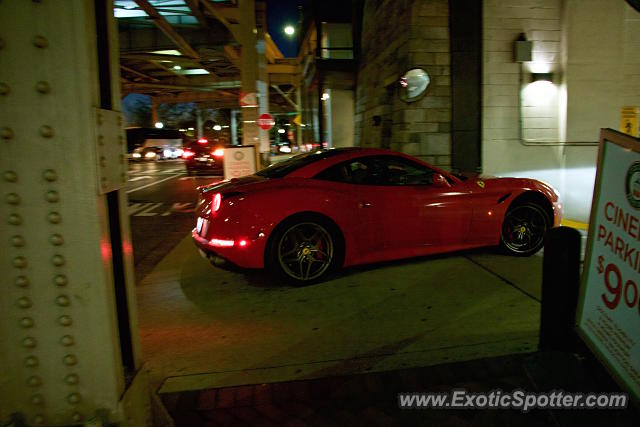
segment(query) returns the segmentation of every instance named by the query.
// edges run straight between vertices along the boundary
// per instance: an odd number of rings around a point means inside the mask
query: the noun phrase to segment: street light
[[[289,25],[287,25],[284,29],[285,34],[289,35],[287,36],[292,36],[295,32],[295,30],[293,26]]]
[[[162,129],[163,127],[163,123],[161,122],[156,122],[155,124],[155,128]]]
[[[221,125],[217,124],[213,126],[213,130],[218,131],[220,131],[222,129]]]

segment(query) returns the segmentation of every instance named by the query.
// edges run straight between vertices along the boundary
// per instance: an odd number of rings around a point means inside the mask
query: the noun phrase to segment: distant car
[[[135,161],[154,161],[159,160],[162,156],[162,147],[148,146],[146,147],[139,147],[135,148],[131,155],[131,159]]]
[[[199,173],[203,173],[215,175],[223,175],[224,146],[212,144],[207,139],[200,139],[191,143],[184,148],[182,155],[188,175],[193,175]]]
[[[268,268],[292,282],[302,284],[321,280],[338,267],[405,258],[499,244],[511,255],[528,256],[541,249],[546,231],[560,222],[561,210],[558,193],[549,185],[533,179],[481,177],[477,175],[453,175],[408,155],[380,149],[347,148],[322,150],[301,154],[271,166],[251,176],[199,187],[199,198],[196,209],[197,222],[191,236],[204,255],[210,259],[221,258],[244,268]]]
[[[130,159],[137,161],[148,160],[146,161],[180,159],[183,153],[182,141],[178,139],[155,139],[149,138],[144,141],[143,145],[139,145],[131,152]]]

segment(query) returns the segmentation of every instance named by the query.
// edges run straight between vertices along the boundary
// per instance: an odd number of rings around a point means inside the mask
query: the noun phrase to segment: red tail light
[[[200,144],[204,144],[203,145],[208,143],[208,140],[205,138],[201,138],[196,141]]]
[[[216,157],[223,157],[224,153],[224,149],[217,149],[213,151],[212,150],[212,155]]]
[[[194,156],[195,154],[195,152],[188,150],[184,150],[182,156],[183,159],[187,159]]]
[[[220,193],[216,193],[213,197],[212,204],[212,211],[215,212],[219,210],[221,206],[221,195]]]

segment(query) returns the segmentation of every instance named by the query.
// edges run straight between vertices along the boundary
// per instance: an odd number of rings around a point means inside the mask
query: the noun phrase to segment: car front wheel
[[[504,219],[501,231],[501,245],[508,253],[519,256],[529,256],[539,251],[543,247],[545,233],[550,228],[550,219],[542,207],[535,203],[524,203],[509,208]]]

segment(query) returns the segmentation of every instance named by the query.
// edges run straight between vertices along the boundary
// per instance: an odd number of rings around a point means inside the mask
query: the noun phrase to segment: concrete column
[[[237,145],[238,141],[237,140],[237,116],[239,111],[237,110],[231,110],[230,113],[230,118],[231,140],[231,144],[236,145]]]
[[[59,2],[27,2],[20,0],[0,1],[0,25],[4,47],[0,51],[0,82],[8,89],[0,98],[0,125],[3,140],[0,146],[0,178],[4,202],[0,206],[0,263],[4,277],[0,310],[0,425],[146,425],[150,423],[149,392],[141,361],[137,327],[132,252],[125,188],[127,178],[126,143],[120,110],[118,39],[112,0],[68,0],[62,8]]]
[[[203,123],[202,110],[198,107],[196,111],[196,128],[197,138],[199,139],[203,137]]]
[[[257,33],[255,11],[255,0],[240,0],[238,5],[240,13],[240,28],[238,32],[239,41],[242,46],[241,53],[241,84],[243,93],[252,93],[257,94],[257,88],[258,70],[257,66],[258,58],[258,54],[256,49],[257,39]],[[256,146],[256,165],[260,165],[259,158],[259,151],[260,139],[259,128],[257,124],[258,112],[258,105],[253,106],[246,106],[242,108],[243,134],[243,145],[252,145]]]
[[[301,124],[303,123],[302,118],[302,95],[301,93],[303,85],[301,81],[296,91],[296,96],[297,112],[300,119]],[[303,134],[301,125],[297,125],[297,130],[296,139],[298,147],[302,146],[302,142]]]

